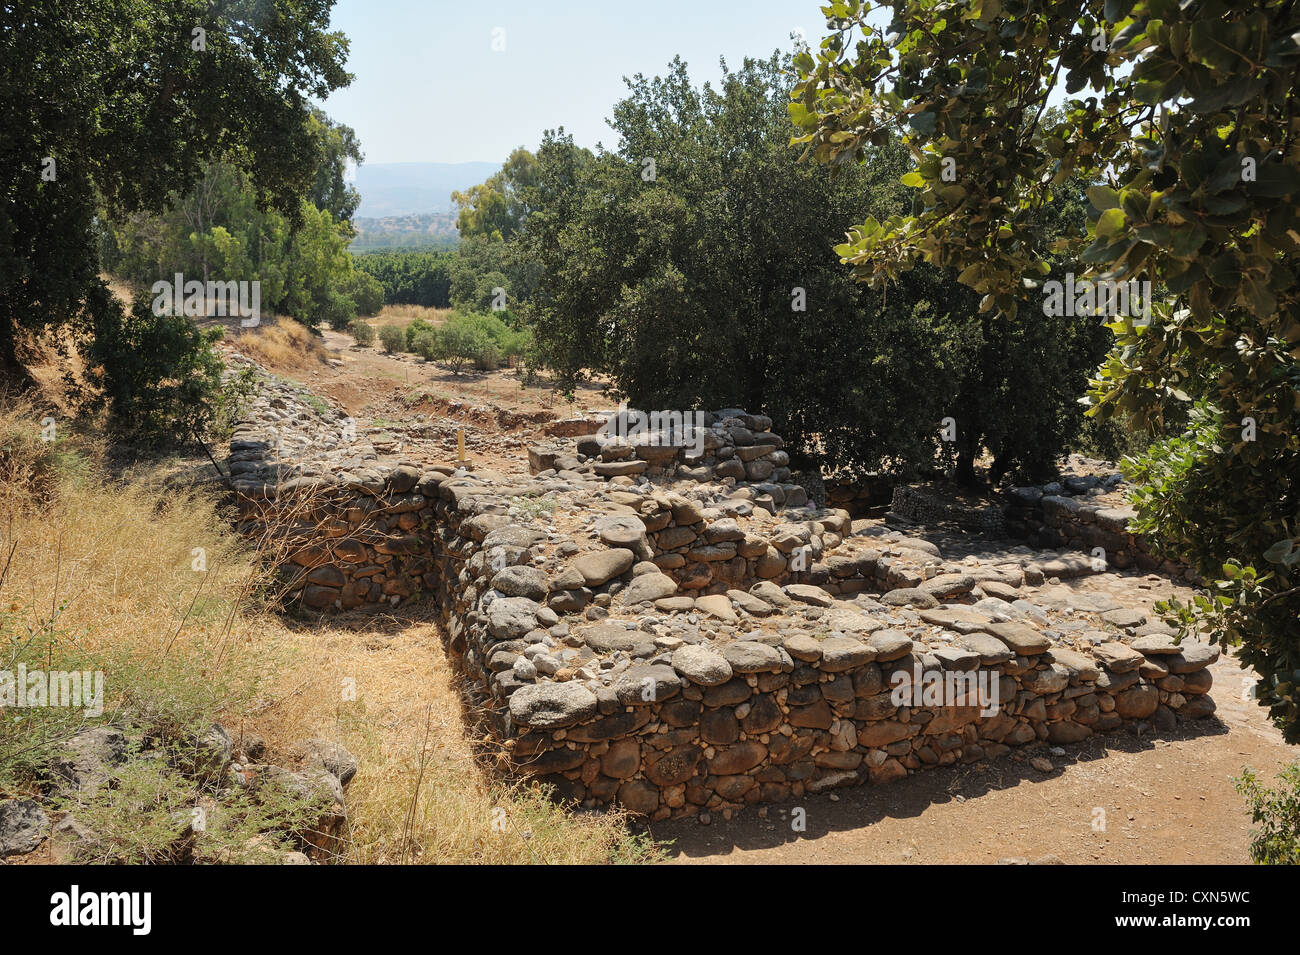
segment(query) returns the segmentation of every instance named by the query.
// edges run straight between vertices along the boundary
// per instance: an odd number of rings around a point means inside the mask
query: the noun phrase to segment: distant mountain
[[[364,164],[357,169],[356,186],[361,196],[361,203],[355,215],[366,218],[378,218],[452,212],[454,206],[450,197],[452,191],[462,190],[482,182],[501,168],[501,163],[479,162],[455,163],[431,163],[413,162]]]
[[[459,242],[455,213],[446,212],[415,215],[388,216],[379,218],[355,216],[353,222],[358,234],[349,247],[351,251],[356,252],[383,249],[418,248],[450,248]]]

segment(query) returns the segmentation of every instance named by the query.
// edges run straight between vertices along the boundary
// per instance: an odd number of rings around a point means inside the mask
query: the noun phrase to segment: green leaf
[[[1118,208],[1120,204],[1119,193],[1115,190],[1105,186],[1090,186],[1086,191],[1088,199],[1098,211],[1103,211]]]

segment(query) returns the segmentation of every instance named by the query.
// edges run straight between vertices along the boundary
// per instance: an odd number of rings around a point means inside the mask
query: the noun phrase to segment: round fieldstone
[[[543,600],[547,596],[549,588],[546,576],[543,571],[535,567],[519,565],[504,568],[493,577],[491,583],[492,588],[512,597],[522,597],[534,600]]]
[[[721,685],[732,678],[732,666],[724,656],[707,647],[698,645],[686,645],[673,652],[672,665],[677,671],[698,685],[707,686]]]

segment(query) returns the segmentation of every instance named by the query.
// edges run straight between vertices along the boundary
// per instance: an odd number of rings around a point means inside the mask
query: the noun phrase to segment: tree
[[[803,453],[840,470],[912,474],[948,464],[973,479],[975,457],[987,445],[1001,474],[1047,472],[1083,414],[1076,402],[1104,349],[1079,330],[1082,319],[1067,317],[1015,327],[972,327],[964,320],[977,309],[978,298],[943,268],[917,269],[886,295],[856,286],[828,247],[866,206],[884,217],[904,210],[906,153],[899,141],[886,138],[865,163],[836,176],[814,164],[799,164],[786,111],[790,82],[776,57],[725,72],[719,88],[694,86],[679,59],[664,78],[629,80],[629,96],[616,105],[612,124],[620,138],[618,150],[591,157],[560,133],[548,134],[537,152],[538,168],[520,253],[540,267],[537,285],[525,305],[542,359],[568,383],[588,369],[610,376],[631,403],[647,408],[742,407],[772,414],[795,454]],[[959,444],[941,441],[941,420],[957,416]],[[1053,210],[1064,221],[1082,217],[1082,203]]]
[[[474,186],[463,192],[455,191],[451,195],[458,208],[457,228],[462,238],[481,237],[496,241],[509,240],[519,231],[529,212],[526,196],[536,174],[536,158],[527,150],[520,147],[512,151],[503,168],[481,184]]]
[[[1075,176],[1089,183],[1089,232],[1070,243],[1098,282],[1148,282],[1159,295],[1148,316],[1111,314],[1115,346],[1094,380],[1092,414],[1124,417],[1156,432],[1173,417],[1192,421],[1187,434],[1159,441],[1132,468],[1146,483],[1136,497],[1141,529],[1169,554],[1187,559],[1209,584],[1193,608],[1166,605],[1180,623],[1242,646],[1241,659],[1258,671],[1257,697],[1292,742],[1300,740],[1300,291],[1296,280],[1300,254],[1300,116],[1296,75],[1300,65],[1300,9],[1279,0],[1254,3],[1112,0],[1099,4],[982,0],[960,7],[910,0],[876,4],[843,0],[823,8],[831,31],[815,54],[803,50],[795,61],[800,77],[788,107],[808,152],[820,163],[848,167],[893,135],[905,135],[916,166],[904,181],[918,191],[912,214],[863,220],[837,250],[864,281],[883,286],[919,261],[960,269],[959,279],[979,293],[984,312],[1004,321],[1020,309],[1026,285],[1037,289],[1051,270],[1046,242],[1031,224],[1061,186]],[[1061,85],[1067,97],[1060,116],[1051,117],[1046,104]],[[893,16],[887,26],[877,26],[881,10]]]
[[[228,155],[252,177],[260,204],[273,205],[294,219],[317,171],[317,142],[309,122],[311,99],[321,100],[351,80],[343,67],[348,44],[341,34],[328,32],[330,0],[242,0],[213,6],[205,0],[112,0],[91,4],[57,1],[0,6],[0,57],[6,65],[0,85],[0,175],[5,201],[0,207],[0,371],[18,375],[18,343],[25,335],[49,328],[70,329],[83,340],[107,323],[127,321],[113,298],[101,294],[93,224],[102,208],[116,218],[162,207],[171,193],[189,194],[211,159]]]

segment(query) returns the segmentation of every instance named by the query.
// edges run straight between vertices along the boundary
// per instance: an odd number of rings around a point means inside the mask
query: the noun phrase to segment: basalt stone
[[[986,629],[1019,655],[1026,656],[1041,654],[1051,646],[1050,640],[1043,633],[1023,624],[1006,622],[1006,623],[990,623]]]
[[[661,787],[678,785],[685,782],[695,775],[696,769],[703,755],[703,751],[698,745],[685,745],[676,747],[644,761],[644,774],[649,781]]]
[[[797,707],[791,706],[788,719],[791,725],[797,727],[817,729],[829,729],[834,721],[834,717],[829,705],[826,700],[822,699],[807,706]]]
[[[1151,717],[1159,703],[1159,691],[1154,687],[1142,684],[1123,691],[1115,695],[1116,708],[1115,712],[1120,716],[1127,719]]]
[[[488,609],[488,629],[493,636],[501,640],[507,640],[519,638],[535,628],[537,623],[537,613],[541,608],[536,602],[523,597],[504,597],[493,601]]]
[[[624,739],[612,742],[609,748],[600,758],[600,770],[604,775],[618,779],[626,779],[632,777],[639,771],[641,762],[641,747],[639,741],[632,739]]]
[[[749,736],[756,736],[773,731],[782,723],[784,717],[780,706],[769,692],[755,696],[750,705],[750,709],[740,723]]]
[[[705,689],[703,699],[705,706],[710,707],[719,707],[739,704],[751,696],[752,691],[744,679],[732,679],[726,683]]]
[[[545,573],[536,567],[524,566],[512,566],[505,568],[493,576],[491,583],[492,588],[512,597],[522,597],[537,601],[544,600],[548,592],[548,585]]]
[[[671,577],[661,573],[647,574],[636,576],[619,595],[622,602],[628,606],[643,602],[653,602],[659,599],[673,596],[679,587]]]
[[[632,666],[622,674],[614,684],[615,694],[621,704],[628,705],[642,705],[656,702],[670,698],[678,693],[682,686],[682,679],[671,667],[661,664]]]
[[[553,729],[572,725],[595,715],[597,702],[595,695],[583,685],[571,682],[537,684],[522,686],[511,695],[509,703],[510,714],[515,723],[542,729]]]
[[[876,659],[881,662],[889,662],[902,658],[912,651],[913,641],[900,631],[889,629],[874,632],[869,639],[869,646],[876,651]]]
[[[732,678],[732,666],[724,656],[704,646],[693,646],[687,645],[673,652],[672,664],[675,669],[693,682],[702,686],[711,687],[721,685]]]
[[[620,576],[632,568],[635,558],[632,551],[619,547],[585,554],[579,557],[572,563],[571,568],[581,575],[580,584],[595,587],[603,584],[615,577]]]
[[[660,709],[660,715],[665,722],[677,727],[693,725],[699,721],[702,710],[700,701],[684,699],[674,699],[664,704]]]
[[[1093,647],[1092,652],[1105,668],[1115,673],[1122,673],[1137,670],[1142,664],[1145,658],[1142,653],[1118,641],[1108,641]]]
[[[849,637],[830,637],[821,642],[822,658],[820,668],[826,672],[840,672],[854,668],[873,661],[879,655],[876,648]]]
[[[756,673],[781,670],[786,664],[786,660],[776,647],[750,640],[728,643],[722,647],[722,655],[735,673],[740,674]]]
[[[713,758],[708,761],[709,771],[716,775],[728,775],[745,772],[760,764],[767,755],[767,747],[757,740],[749,739],[718,750]]]
[[[1167,656],[1163,661],[1173,674],[1188,674],[1201,670],[1218,660],[1220,655],[1220,650],[1218,646],[1198,641],[1188,641],[1182,643],[1180,647],[1181,653]]]
[[[611,687],[602,687],[601,694],[609,693],[609,699],[613,706],[610,712],[598,719],[567,729],[567,738],[576,742],[588,743],[619,738],[635,733],[651,721],[652,714],[649,709],[641,708],[620,712],[617,700]],[[598,694],[598,707],[603,714],[606,709]]]

